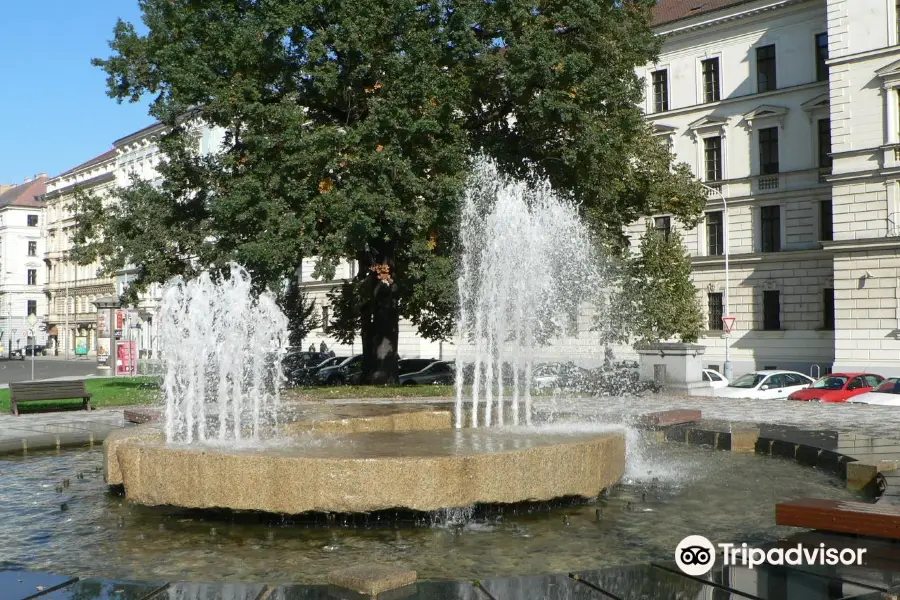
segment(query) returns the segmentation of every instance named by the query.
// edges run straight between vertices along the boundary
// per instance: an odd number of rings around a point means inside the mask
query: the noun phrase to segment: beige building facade
[[[679,160],[690,165],[698,179],[708,185],[709,201],[700,227],[681,232],[693,261],[693,279],[705,310],[707,365],[722,369],[728,344],[735,374],[768,367],[797,369],[814,375],[832,370],[868,370],[888,375],[900,375],[900,55],[896,0],[735,0],[691,6],[672,0],[662,0],[655,10],[655,28],[664,41],[658,62],[637,71],[646,80],[646,116],[670,142]],[[651,215],[650,225],[661,229],[679,226],[669,215]],[[736,320],[731,335],[727,335],[721,320],[726,310]],[[636,243],[645,226],[641,221],[628,229]],[[725,271],[725,246],[729,254],[728,286]]]
[[[74,247],[76,190],[105,197],[115,184],[116,154],[113,149],[49,180],[45,197],[46,207],[46,222],[44,228],[46,251],[44,258],[47,268],[46,294],[48,302],[47,324],[52,348],[55,354],[73,356],[95,356],[98,348],[96,299],[114,295],[114,282],[112,278],[98,276],[100,264],[78,265],[70,256]]]

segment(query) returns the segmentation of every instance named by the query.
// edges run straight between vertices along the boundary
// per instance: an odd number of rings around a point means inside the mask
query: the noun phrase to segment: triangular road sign
[[[737,317],[726,316],[728,317],[722,317],[722,321],[726,332],[729,333],[731,332]]]

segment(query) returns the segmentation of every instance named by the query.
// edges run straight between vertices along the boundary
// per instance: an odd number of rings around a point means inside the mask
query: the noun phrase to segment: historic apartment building
[[[897,187],[900,174],[900,57],[897,0],[723,0],[705,3],[664,0],[655,9],[655,29],[665,40],[658,62],[639,70],[646,83],[645,112],[658,131],[708,188],[709,200],[702,225],[682,233],[693,262],[694,280],[706,311],[707,331],[701,343],[707,346],[707,363],[722,368],[728,341],[735,375],[755,368],[774,367],[813,371],[864,369],[900,375],[900,210]],[[730,339],[724,335],[722,320],[727,295],[729,314],[737,319]],[[651,226],[662,229],[679,226],[669,215],[652,215]],[[636,242],[644,229],[643,221],[628,228]],[[726,295],[725,246],[729,254],[729,283]]]
[[[44,258],[47,268],[46,293],[48,301],[47,323],[49,336],[54,352],[61,355],[75,356],[76,344],[80,340],[88,355],[95,356],[97,348],[97,308],[94,301],[114,294],[114,283],[112,278],[98,276],[100,264],[78,265],[71,258],[70,253],[74,248],[74,229],[76,224],[73,204],[76,190],[104,197],[115,184],[116,162],[116,150],[110,150],[49,180],[47,185],[45,222],[46,250]]]
[[[45,283],[49,309],[46,315],[51,339],[56,341],[60,354],[74,355],[77,348],[86,348],[86,355],[95,356],[100,349],[105,354],[105,339],[98,338],[98,310],[95,302],[100,299],[119,298],[135,270],[127,268],[112,277],[99,276],[100,264],[78,265],[69,258],[74,246],[75,217],[73,210],[76,189],[106,198],[112,189],[130,184],[133,175],[152,182],[160,179],[155,169],[160,157],[157,141],[163,127],[155,124],[113,142],[112,149],[50,180],[45,197],[47,208],[47,222],[45,228],[47,250],[44,257],[49,272]],[[122,339],[134,340],[140,356],[156,355],[158,351],[157,328],[161,289],[159,285],[154,285],[141,295],[136,306],[123,307]],[[110,211],[115,209],[114,202],[109,202]]]
[[[0,327],[3,331],[0,337],[0,347],[6,356],[12,350],[34,342],[45,343],[46,335],[41,323],[37,323],[34,339],[29,334],[28,316],[34,313],[41,321],[46,312],[46,303],[43,286],[46,275],[43,259],[44,241],[41,231],[45,207],[42,199],[48,180],[45,173],[26,180],[23,184],[2,186],[5,190],[0,193]]]

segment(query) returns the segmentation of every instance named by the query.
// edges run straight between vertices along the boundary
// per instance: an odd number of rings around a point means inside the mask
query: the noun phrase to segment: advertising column
[[[97,364],[98,368],[110,368],[110,363],[111,338],[110,317],[111,309],[109,312],[101,308],[97,313]]]

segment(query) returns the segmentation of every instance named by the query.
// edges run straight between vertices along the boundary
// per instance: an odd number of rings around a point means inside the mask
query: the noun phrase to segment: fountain
[[[189,283],[177,278],[167,287],[162,300],[161,344],[167,350],[164,356],[165,435],[168,442],[241,441],[245,436],[258,441],[264,426],[274,426],[280,394],[282,343],[287,337],[287,319],[268,292],[253,300],[250,274],[236,265],[231,265],[229,278],[216,284],[207,272]]]
[[[287,322],[269,294],[252,297],[250,275],[235,265],[220,282],[205,274],[193,281],[174,280],[165,289],[162,322],[166,369],[164,387],[166,411],[164,428],[151,425],[115,433],[105,441],[105,475],[109,484],[123,484],[127,498],[140,504],[251,510],[277,513],[334,512],[351,513],[400,508],[424,511],[571,497],[594,497],[620,479],[625,469],[625,441],[620,429],[590,430],[543,430],[533,427],[530,387],[531,369],[538,346],[561,331],[595,283],[590,239],[573,206],[560,200],[546,184],[528,185],[499,177],[493,165],[481,159],[475,170],[462,221],[463,251],[459,284],[461,301],[460,340],[473,339],[475,379],[471,403],[471,427],[463,428],[463,387],[458,387],[454,428],[450,412],[427,406],[398,408],[389,406],[321,407],[280,406],[280,350]],[[504,368],[515,366],[509,397],[504,389]],[[502,427],[508,404],[513,427]]]
[[[600,273],[601,258],[596,254],[588,229],[581,220],[574,205],[560,198],[545,180],[530,184],[503,177],[491,161],[479,160],[472,176],[474,183],[467,191],[460,228],[462,255],[458,284],[460,311],[456,341],[456,426],[462,427],[466,368],[472,364],[474,376],[471,386],[471,427],[503,425],[507,402],[513,425],[520,425],[520,415],[527,426],[532,424],[532,371],[539,348],[549,340],[569,333],[582,305],[590,301],[602,284]],[[511,382],[507,397],[504,385],[510,370]]]

